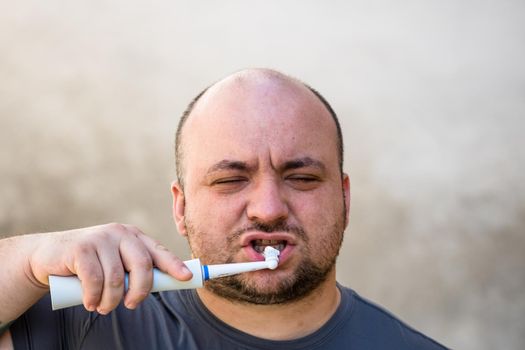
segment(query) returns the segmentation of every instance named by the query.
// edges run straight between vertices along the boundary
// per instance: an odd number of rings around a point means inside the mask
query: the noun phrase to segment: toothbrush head
[[[280,253],[280,251],[270,246],[267,246],[264,250],[265,261],[267,262],[268,266],[269,269],[273,270],[277,268],[279,262],[279,258],[278,257]]]
[[[273,270],[277,268],[278,264],[278,259],[270,259],[272,260],[267,260],[268,268],[268,269]]]

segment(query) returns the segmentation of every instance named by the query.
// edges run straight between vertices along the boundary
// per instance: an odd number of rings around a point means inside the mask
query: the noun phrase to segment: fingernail
[[[136,304],[133,302],[130,301],[125,303],[126,308],[130,309],[134,309],[136,308]]]
[[[189,274],[193,273],[186,267],[188,266],[183,265],[182,270],[184,274]]]

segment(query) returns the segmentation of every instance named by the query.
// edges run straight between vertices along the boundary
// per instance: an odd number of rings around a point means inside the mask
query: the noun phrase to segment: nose
[[[289,209],[288,204],[284,194],[277,181],[273,180],[265,180],[254,186],[247,205],[247,215],[250,220],[269,224],[288,219]]]

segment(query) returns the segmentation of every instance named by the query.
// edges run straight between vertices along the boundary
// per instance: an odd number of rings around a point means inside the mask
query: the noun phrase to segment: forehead
[[[184,167],[187,171],[199,171],[223,159],[251,162],[267,161],[273,164],[296,158],[309,157],[328,163],[333,162],[337,168],[337,133],[335,123],[323,104],[309,89],[299,82],[279,77],[257,76],[228,78],[209,89],[198,102],[183,128],[182,143],[184,151]]]

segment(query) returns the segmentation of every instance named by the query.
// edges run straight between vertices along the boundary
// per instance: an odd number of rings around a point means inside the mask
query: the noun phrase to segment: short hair
[[[200,99],[213,85],[210,85],[203,90],[196,96],[191,101],[181,116],[176,130],[175,139],[175,162],[177,179],[182,189],[184,188],[184,180],[182,162],[183,158],[182,141],[182,130],[188,117],[189,117],[195,106]],[[341,178],[343,173],[344,151],[344,146],[341,128],[337,115],[326,99],[316,90],[304,82],[298,81],[304,86],[310,90],[322,103],[328,111],[336,125],[337,143],[339,162],[339,167]]]

